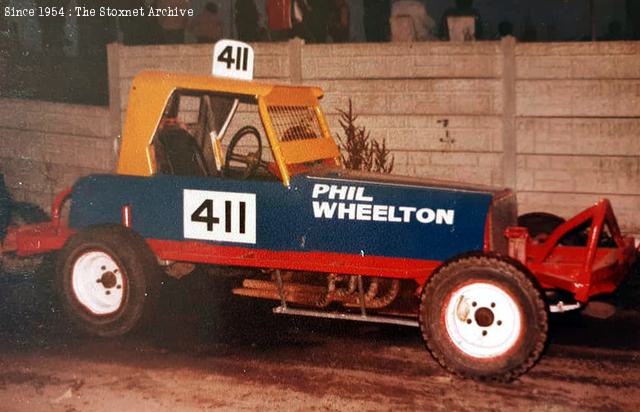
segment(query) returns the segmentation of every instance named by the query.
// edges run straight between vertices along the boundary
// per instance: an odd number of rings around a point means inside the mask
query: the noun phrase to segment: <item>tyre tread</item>
[[[512,381],[532,368],[540,358],[546,346],[548,330],[548,310],[540,287],[524,265],[516,264],[509,259],[496,254],[483,254],[479,253],[461,256],[442,265],[429,279],[421,295],[419,313],[421,334],[427,348],[433,357],[444,369],[457,376],[483,381],[504,382]],[[429,303],[427,298],[435,289],[440,280],[456,269],[471,265],[478,266],[484,266],[489,264],[506,274],[517,283],[519,287],[535,291],[534,302],[540,324],[538,326],[541,332],[537,337],[534,347],[526,360],[515,367],[500,374],[488,375],[481,375],[468,371],[464,371],[453,367],[438,351],[431,343],[425,326],[426,322],[422,318],[426,308]]]
[[[142,237],[130,230],[118,225],[98,225],[80,232],[69,239],[58,257],[56,271],[58,294],[61,306],[70,312],[72,320],[81,330],[90,334],[105,337],[119,336],[137,329],[152,318],[155,307],[154,300],[158,293],[159,285],[158,267],[155,258]],[[98,327],[93,327],[79,320],[77,315],[73,315],[73,309],[67,299],[64,286],[65,268],[68,259],[75,251],[87,243],[103,244],[108,248],[114,251],[120,251],[123,256],[118,256],[118,260],[137,260],[145,280],[145,301],[140,315],[135,317],[134,326],[125,324],[111,330],[102,330]]]

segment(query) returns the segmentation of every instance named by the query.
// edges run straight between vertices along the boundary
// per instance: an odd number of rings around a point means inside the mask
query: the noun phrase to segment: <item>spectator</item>
[[[456,6],[445,11],[440,23],[440,37],[444,40],[449,40],[450,36],[448,22],[448,17],[473,17],[475,20],[475,31],[474,35],[475,39],[482,39],[482,27],[480,15],[472,6],[473,4],[473,0],[456,0]]]
[[[310,13],[310,9],[308,4],[306,0],[292,0],[292,10],[291,14],[292,18],[292,24],[293,36],[307,40],[312,37],[307,26],[308,24],[308,18]]]
[[[17,49],[26,55],[34,53],[38,54],[42,52],[42,41],[40,28],[38,20],[39,18],[35,16],[26,16],[18,19],[10,19],[9,22],[15,30],[15,37]],[[22,0],[21,6],[31,9],[37,7],[35,0]],[[3,13],[2,7],[0,7],[0,13]]]
[[[331,0],[331,9],[329,17],[328,28],[329,34],[333,42],[340,43],[349,41],[349,9],[346,0]]]
[[[291,4],[291,0],[267,0],[266,9],[268,26],[272,40],[277,41],[286,40],[292,36]]]
[[[54,17],[39,14],[38,19],[42,34],[42,39],[43,49],[48,53],[55,56],[60,56],[63,54],[64,36],[64,18],[58,16]],[[38,7],[47,8],[53,8],[57,11],[61,8],[67,9],[66,8],[69,2],[68,0],[36,0]]]
[[[530,14],[528,13],[525,18],[524,22],[524,26],[522,36],[518,39],[523,42],[536,42],[538,39],[538,35],[536,26],[533,22]]]
[[[608,26],[608,33],[604,36],[603,40],[608,41],[615,41],[624,40],[624,36],[622,24],[618,21],[611,21]]]
[[[326,43],[328,32],[328,22],[330,11],[330,4],[325,0],[308,0],[308,8],[309,10],[307,16],[307,37],[304,39],[310,42],[321,43]]]
[[[103,60],[106,61],[106,46],[117,39],[116,20],[112,17],[96,15],[97,16],[79,16],[77,21],[78,27],[78,49],[81,56],[99,61]],[[88,7],[96,9],[107,6],[109,0],[90,0],[83,3]]]
[[[157,44],[163,35],[157,20],[152,18],[143,18],[131,16],[129,17],[118,17],[118,22],[123,35],[123,44],[128,45]],[[114,7],[121,9],[146,8],[146,4],[144,0],[118,0],[113,3]]]
[[[166,16],[158,17],[158,21],[163,33],[164,43],[167,44],[179,44],[184,43],[184,39],[185,29],[188,23],[187,16],[177,15],[179,16]],[[176,8],[184,10],[190,7],[190,0],[158,0],[156,6],[160,8]]]
[[[390,0],[368,0],[363,2],[364,10],[364,21],[365,37],[368,42],[384,42],[389,40],[389,22],[391,6]]]
[[[295,36],[309,40],[314,40],[314,33],[306,25],[310,23],[312,9],[309,5],[306,0],[267,0],[266,8],[271,39],[277,41],[286,40]],[[321,7],[326,7],[326,1],[317,1],[317,5],[323,4]],[[313,18],[322,19],[321,15]],[[317,24],[325,25],[320,20]],[[319,33],[321,37],[323,33]]]
[[[254,42],[259,40],[259,14],[254,0],[237,0],[235,6],[235,16],[236,28],[239,40],[249,42]]]
[[[629,27],[631,36],[631,40],[640,40],[640,0],[626,0],[626,6],[627,20]]]
[[[502,38],[508,36],[513,36],[513,25],[511,22],[507,21],[503,21],[499,23],[498,28],[498,38]]]
[[[400,40],[405,41],[409,40],[426,41],[435,39],[434,33],[435,27],[435,21],[429,16],[423,3],[416,0],[394,0],[392,3],[391,12],[392,36],[392,40]],[[399,33],[396,29],[394,35],[394,26],[398,21],[397,19],[402,19],[403,17],[410,20],[409,32],[401,35]]]
[[[217,4],[211,2],[207,3],[202,11],[199,15],[192,19],[188,26],[188,30],[196,37],[198,43],[214,43],[220,39],[223,34],[222,23],[219,16]]]

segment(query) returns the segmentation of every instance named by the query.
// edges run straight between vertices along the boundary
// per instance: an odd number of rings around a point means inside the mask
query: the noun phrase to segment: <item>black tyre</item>
[[[542,212],[533,212],[522,215],[518,217],[518,226],[527,228],[530,236],[535,242],[540,243],[544,242],[553,231],[562,224],[567,221],[563,218],[553,214]],[[578,228],[569,232],[560,240],[560,244],[567,246],[585,246],[587,241],[587,234],[588,224],[587,226]]]
[[[500,257],[480,254],[461,257],[445,264],[430,279],[422,292],[419,317],[423,339],[435,359],[446,369],[461,376],[474,379],[506,381],[514,379],[532,367],[541,355],[546,343],[548,324],[548,312],[541,293],[522,266]]]
[[[534,213],[529,213],[519,216],[517,222],[519,226],[527,228],[530,236],[535,241],[541,243],[558,227],[566,221],[565,219],[553,214],[541,212],[532,212]]]
[[[151,317],[154,309],[154,299],[158,292],[159,271],[155,258],[141,237],[121,226],[99,226],[80,232],[69,240],[59,255],[57,267],[57,284],[64,309],[74,323],[89,334],[104,337],[120,336],[132,330]]]
[[[18,225],[40,223],[49,221],[51,219],[44,210],[35,204],[24,202],[17,202],[12,205],[11,220],[11,224]]]

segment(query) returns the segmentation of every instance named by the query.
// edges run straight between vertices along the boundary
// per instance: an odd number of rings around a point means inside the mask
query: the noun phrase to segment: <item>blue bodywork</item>
[[[93,175],[80,179],[73,188],[69,227],[80,229],[103,223],[122,223],[122,206],[130,205],[132,228],[145,238],[180,241],[185,240],[184,219],[192,214],[193,210],[184,210],[185,189],[192,190],[251,194],[255,195],[255,243],[242,243],[206,240],[201,241],[217,244],[275,251],[305,251],[334,252],[358,255],[433,260],[442,261],[460,253],[482,249],[487,215],[493,196],[492,191],[439,187],[432,185],[422,186],[401,181],[374,181],[332,173],[313,175],[294,176],[288,189],[276,180],[240,180],[218,177],[188,177],[159,175],[151,177],[140,177],[109,175]],[[352,203],[370,205],[358,216],[350,212],[339,217],[334,203],[343,203],[342,209],[349,208]],[[347,193],[351,200],[329,199],[328,186],[336,188],[347,187],[339,193]],[[314,201],[335,208],[332,216],[314,214]],[[378,208],[378,220],[372,218],[371,208]],[[417,210],[423,210],[420,221],[416,215]],[[438,210],[442,211],[437,220],[433,217]],[[220,230],[217,223],[212,230]],[[205,223],[195,223],[204,227]]]

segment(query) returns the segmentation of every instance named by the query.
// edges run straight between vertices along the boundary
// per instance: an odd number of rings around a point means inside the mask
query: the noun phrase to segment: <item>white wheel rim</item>
[[[101,251],[91,251],[83,254],[74,262],[71,273],[71,283],[73,291],[79,303],[92,313],[98,315],[108,315],[117,312],[123,303],[125,285],[123,272],[111,256]]]
[[[512,296],[503,289],[493,284],[479,282],[466,285],[452,293],[445,304],[445,322],[446,330],[451,340],[456,347],[467,355],[478,358],[492,358],[501,356],[512,349],[520,337],[522,326],[522,316],[518,305]]]

